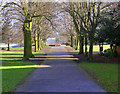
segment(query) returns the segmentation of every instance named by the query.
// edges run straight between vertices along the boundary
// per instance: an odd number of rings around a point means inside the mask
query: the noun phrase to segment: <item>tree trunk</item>
[[[87,50],[87,46],[88,42],[87,41],[87,32],[85,35],[85,56],[89,55],[88,54]]]
[[[32,22],[26,22],[26,24],[25,22],[23,26],[24,38],[24,55],[23,60],[29,60],[30,57],[33,57],[32,52],[32,39],[31,34]]]
[[[69,46],[73,47],[73,36],[71,36],[71,45]]]
[[[89,55],[88,56],[89,60],[93,60],[93,45],[94,39],[94,35],[91,31],[89,35],[91,36],[89,36],[90,40],[90,44],[89,51]]]
[[[44,42],[44,43],[46,47],[46,38]]]
[[[10,51],[9,40],[8,38],[8,50],[6,51]]]
[[[42,42],[41,37],[39,41],[40,41],[40,51],[42,48]]]
[[[79,46],[80,44],[79,54],[84,54],[84,50],[83,52],[84,48],[83,45],[84,47],[84,37],[81,36],[80,38],[80,42]]]
[[[44,39],[43,42],[43,47],[47,46],[46,45],[46,39]]]
[[[99,45],[99,51],[101,55],[102,53],[101,47],[103,47],[103,46],[100,42]]]
[[[35,31],[35,39],[34,37],[35,41],[35,52],[39,51],[38,50],[38,47],[37,44],[38,46],[37,41],[38,43],[37,38],[37,33]]]
[[[79,42],[78,37],[77,35],[76,42],[76,46],[75,50],[78,50]]]
[[[44,44],[42,38],[41,41],[41,49],[42,49]]]
[[[40,36],[38,32],[37,37],[37,42],[38,50],[40,50]]]

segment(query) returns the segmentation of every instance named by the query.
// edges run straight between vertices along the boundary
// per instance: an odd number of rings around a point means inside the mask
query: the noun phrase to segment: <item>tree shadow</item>
[[[17,58],[24,58],[22,57],[1,57],[4,58],[14,58],[12,59]]]
[[[1,54],[4,55],[24,55],[22,54],[11,54],[7,53],[9,54]]]

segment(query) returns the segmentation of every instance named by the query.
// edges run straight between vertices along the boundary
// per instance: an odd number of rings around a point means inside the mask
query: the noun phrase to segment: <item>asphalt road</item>
[[[74,58],[70,55],[67,52],[66,54],[65,48],[61,46],[62,47],[52,47],[50,53],[48,54],[44,64],[42,64],[48,67],[42,67],[35,70],[24,82],[24,83],[19,86],[15,91],[16,92],[105,92],[102,88],[97,85],[94,81],[90,79],[80,70],[78,66],[73,60],[77,58]]]

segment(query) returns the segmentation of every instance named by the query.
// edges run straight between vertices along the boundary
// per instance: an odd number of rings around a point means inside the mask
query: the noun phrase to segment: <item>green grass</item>
[[[22,60],[24,52],[23,54],[23,52],[15,51],[0,51],[1,54],[2,52],[2,57],[0,57],[0,60],[5,61],[19,60]],[[42,52],[33,52],[34,56],[41,55],[45,54]]]
[[[13,68],[9,69],[2,69],[2,92],[8,92],[15,88],[16,85],[22,81],[20,80],[22,80],[35,68],[31,67],[33,68],[20,68],[21,66],[36,65],[38,64],[36,64],[31,62],[27,62],[16,61],[16,62],[4,63],[3,62],[2,67],[8,66],[6,67],[10,66],[9,67],[15,66],[19,66],[19,68],[11,69]]]
[[[94,45],[93,48],[93,52],[99,52],[99,45]],[[103,51],[110,48],[110,45],[103,45]],[[76,53],[80,51],[78,50],[74,50],[76,51],[69,51],[71,52],[75,52]],[[89,51],[89,45],[86,47],[88,48],[87,51]],[[84,45],[84,47],[85,47],[85,46]],[[85,52],[85,49],[84,50]]]
[[[2,62],[2,66],[0,68],[0,72],[2,69],[2,92],[6,92],[10,91],[15,88],[16,85],[20,82],[33,70],[36,65],[38,65],[38,64],[34,62],[35,63],[30,62],[18,61],[16,60],[22,60],[23,54],[24,54],[23,51],[19,51],[19,50],[23,50],[23,47],[20,48],[20,47],[16,48],[12,48],[11,50],[17,50],[15,51],[0,51],[0,60],[4,61]],[[42,55],[45,53],[41,52],[33,52],[34,56]],[[1,61],[0,63],[1,65]]]
[[[24,47],[10,47],[10,50],[24,50]],[[33,45],[32,48],[35,48]],[[6,49],[7,51],[7,48]]]
[[[10,47],[10,50],[23,50],[25,48],[23,47]]]
[[[98,84],[99,82],[101,86],[102,85],[103,88],[109,92],[118,92],[118,64],[114,64],[100,63],[92,63],[82,62],[84,63],[80,63],[80,66],[84,67],[86,69],[90,72],[94,73],[97,79],[98,81],[99,79]],[[120,77],[119,78],[120,80]],[[119,84],[120,86],[120,83]]]

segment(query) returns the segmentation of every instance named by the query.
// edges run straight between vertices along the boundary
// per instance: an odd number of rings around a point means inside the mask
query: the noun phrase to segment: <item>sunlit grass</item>
[[[27,76],[34,68],[35,67],[30,67],[32,68],[22,68],[8,69],[2,69],[2,92],[6,92],[10,91],[14,88],[15,88],[16,85],[20,82],[22,82],[20,81],[24,79],[23,78]],[[25,65],[29,66],[33,66],[38,64],[37,63],[25,62],[16,61],[16,62],[7,63],[3,63],[2,66],[3,67],[5,67],[10,66],[8,67],[18,66],[19,67],[24,65],[25,67]]]
[[[34,68],[47,67],[52,67],[48,65],[25,65],[23,66],[1,66],[0,69],[15,69],[28,68]]]
[[[93,52],[100,52],[99,47],[99,45],[94,45],[93,48]],[[103,45],[103,51],[110,48],[110,45]],[[76,51],[69,51],[72,52],[78,53],[80,51],[78,50],[74,50]],[[89,51],[89,44],[87,47],[87,51]],[[85,45],[84,47],[84,52],[85,50]]]
[[[10,50],[16,50],[14,51],[20,50],[24,50],[24,47],[10,47]],[[35,48],[33,45],[32,48]],[[7,49],[7,48],[6,47],[6,49]]]
[[[22,60],[24,53],[25,52],[21,52],[17,51],[18,52],[14,51],[0,51],[0,52],[2,55],[0,58],[0,60],[6,61],[10,61],[9,60],[11,61],[14,60]],[[41,52],[33,52],[34,56],[43,55],[45,53]]]
[[[49,66],[43,66],[39,65],[36,63],[29,62],[17,61],[18,60],[22,60],[24,53],[23,51],[19,51],[19,50],[23,50],[23,47],[17,47],[19,48],[15,47],[17,48],[13,48],[9,50],[16,50],[14,51],[0,51],[0,60],[4,61],[2,62],[2,66],[0,66],[0,70],[2,70],[2,91],[5,92],[11,91],[14,87],[15,89],[15,86],[25,78],[34,68],[45,67],[51,67]],[[34,56],[37,56],[45,54],[42,52],[33,52]]]
[[[100,83],[102,85],[104,86],[101,86],[107,90],[107,91],[112,92],[118,92],[118,64],[113,64],[99,63],[90,63],[85,62],[78,64],[83,67],[89,71],[90,72],[94,73],[97,79],[98,83]],[[120,80],[120,77],[119,78]]]
[[[10,47],[10,50],[23,50],[25,48],[23,47]]]
[[[22,59],[23,55],[23,52],[19,52],[11,51],[0,51],[2,55],[2,57],[0,57],[1,60],[6,60],[8,61],[11,60],[9,61],[13,60]]]

